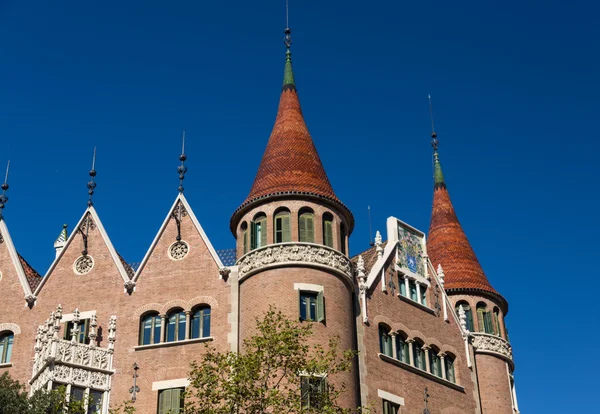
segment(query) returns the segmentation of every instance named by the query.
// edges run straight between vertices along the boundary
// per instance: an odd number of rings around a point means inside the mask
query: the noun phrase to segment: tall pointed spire
[[[445,273],[444,286],[447,291],[462,291],[485,292],[499,299],[503,305],[508,306],[504,298],[491,286],[459,221],[450,198],[443,175],[439,158],[437,133],[433,129],[431,142],[433,147],[434,167],[434,192],[432,212],[429,231],[428,246],[428,253],[435,267],[441,264]]]
[[[3,216],[3,211],[5,206],[8,201],[8,197],[6,196],[6,192],[9,188],[8,181],[9,172],[10,168],[10,161],[8,161],[7,166],[4,183],[1,185],[2,193],[0,196],[0,220],[2,220]]]
[[[284,43],[286,47],[286,55],[283,84],[278,111],[273,129],[252,187],[248,196],[242,205],[234,212],[231,223],[232,231],[235,227],[235,221],[241,212],[246,210],[252,204],[263,201],[269,197],[279,197],[287,195],[301,195],[323,199],[340,207],[347,216],[351,231],[354,223],[353,216],[347,207],[338,199],[330,183],[306,124],[302,113],[292,66],[291,53],[291,30],[288,26],[285,30]]]

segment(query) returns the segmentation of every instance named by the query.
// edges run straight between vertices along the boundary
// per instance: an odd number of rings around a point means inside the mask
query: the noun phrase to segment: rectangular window
[[[327,390],[326,377],[308,376],[303,376],[301,379],[301,401],[303,409],[310,409],[308,408],[318,409],[322,407],[324,399],[326,396]]]
[[[333,225],[332,221],[328,220],[326,220],[325,219],[323,228],[324,234],[324,245],[333,248]]]
[[[409,283],[410,294],[410,298],[414,301],[418,302],[417,291],[416,282],[412,280],[410,280]]]
[[[299,312],[301,321],[315,321],[320,322],[325,319],[324,298],[322,292],[299,291],[299,303],[300,307]]]
[[[380,352],[385,355],[390,357],[394,357],[393,353],[392,340],[391,336],[388,333],[386,329],[382,326],[379,327],[380,339]]]
[[[78,387],[74,386],[71,386],[70,395],[70,402],[80,401],[84,401],[85,397],[85,388]]]
[[[421,301],[420,303],[426,306],[427,305],[426,294],[427,290],[427,286],[426,285],[422,285],[420,286],[421,294]]]
[[[165,389],[159,391],[158,414],[179,414],[183,413],[184,405],[184,399],[183,395],[184,391],[184,388],[174,388],[172,389]]]
[[[405,297],[407,296],[406,287],[405,281],[403,277],[399,276],[398,275],[399,290],[401,295]]]
[[[90,340],[89,339],[89,325],[90,319],[81,319],[78,324],[79,333],[77,339],[76,337],[76,342],[85,344],[89,344]],[[63,338],[70,341],[72,336],[71,331],[74,327],[74,323],[71,321],[65,323],[64,328]]]
[[[400,406],[389,401],[385,400],[383,400],[383,414],[398,414],[400,411]]]
[[[87,414],[96,414],[101,412],[102,408],[103,394],[105,394],[101,391],[94,390],[90,390],[89,393]]]

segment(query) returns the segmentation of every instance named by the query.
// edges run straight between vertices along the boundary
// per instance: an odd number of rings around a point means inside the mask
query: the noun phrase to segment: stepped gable
[[[487,293],[499,299],[507,309],[507,302],[491,285],[484,272],[466,235],[460,224],[453,206],[446,186],[437,151],[434,152],[434,191],[433,204],[427,245],[428,255],[436,268],[441,263],[445,274],[445,290],[450,291],[474,291]]]
[[[306,196],[324,199],[342,209],[348,219],[350,234],[354,225],[354,220],[350,211],[337,197],[330,183],[304,119],[295,83],[291,60],[291,53],[288,48],[284,73],[284,81],[276,120],[252,187],[248,196],[242,204],[234,213],[231,220],[231,228],[235,235],[236,218],[251,205],[260,202],[266,198],[294,195]]]

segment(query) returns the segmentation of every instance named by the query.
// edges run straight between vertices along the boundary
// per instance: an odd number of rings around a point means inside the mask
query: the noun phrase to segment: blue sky
[[[597,383],[599,314],[589,277],[595,278],[599,225],[596,168],[599,147],[596,126],[600,105],[597,5],[581,1],[424,2],[292,0],[290,22],[293,32],[294,69],[305,117],[337,195],[354,211],[358,225],[350,241],[353,255],[368,247],[367,205],[371,205],[374,229],[385,229],[385,219],[392,214],[422,230],[428,229],[432,196],[432,168],[427,93],[432,94],[444,174],[459,217],[491,282],[511,303],[507,321],[515,351],[517,388],[522,413],[562,413],[588,409]],[[185,181],[186,195],[217,250],[235,246],[227,225],[231,214],[247,195],[274,121],[283,74],[285,11],[284,1],[172,2],[155,1],[51,2],[0,0],[0,165],[12,160],[7,221],[19,251],[43,274],[54,256],[52,245],[64,222],[73,226],[86,208],[86,184],[94,145],[98,147],[96,207],[117,249],[130,262],[141,260],[177,193],[177,169],[182,128],[187,130],[188,173]]]

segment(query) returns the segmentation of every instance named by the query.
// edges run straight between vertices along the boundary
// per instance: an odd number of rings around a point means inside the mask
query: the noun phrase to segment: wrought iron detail
[[[134,371],[133,376],[133,385],[129,390],[129,391],[131,395],[131,402],[135,402],[137,397],[137,393],[141,390],[140,389],[137,385],[137,381],[138,375],[137,371],[139,370],[139,366],[134,361],[133,368]]]

